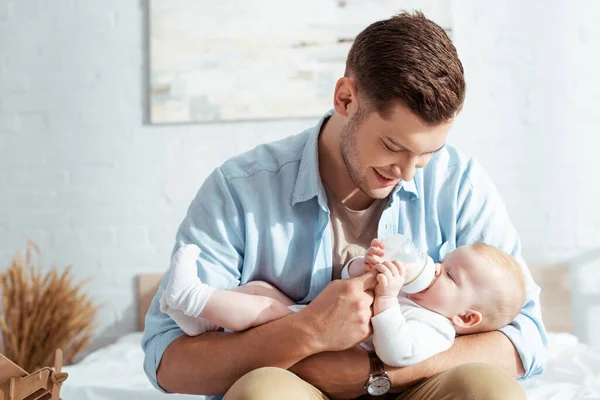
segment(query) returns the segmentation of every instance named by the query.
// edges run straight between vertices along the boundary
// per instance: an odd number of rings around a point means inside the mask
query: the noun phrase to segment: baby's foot
[[[173,309],[181,311],[187,315],[198,316],[204,307],[213,289],[202,283],[198,276],[196,262],[200,254],[200,248],[192,243],[181,247],[175,254],[172,260],[170,277],[163,294],[165,304]]]
[[[219,329],[218,326],[201,317],[193,317],[185,315],[182,311],[171,308],[166,304],[164,294],[159,300],[160,310],[170,316],[185,333],[190,336],[195,336],[210,331],[215,331]]]

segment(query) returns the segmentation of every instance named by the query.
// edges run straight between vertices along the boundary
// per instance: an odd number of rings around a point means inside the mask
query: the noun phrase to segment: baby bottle
[[[405,293],[412,294],[420,292],[428,288],[435,276],[436,268],[432,258],[418,250],[409,239],[400,234],[395,234],[388,237],[383,240],[385,247],[384,251],[386,260],[393,261],[399,261],[407,264],[405,283],[401,290]]]

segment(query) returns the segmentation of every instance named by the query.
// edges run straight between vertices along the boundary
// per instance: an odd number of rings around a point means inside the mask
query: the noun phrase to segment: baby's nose
[[[441,273],[441,265],[442,264],[438,263],[436,264],[435,265],[435,276],[438,277]]]

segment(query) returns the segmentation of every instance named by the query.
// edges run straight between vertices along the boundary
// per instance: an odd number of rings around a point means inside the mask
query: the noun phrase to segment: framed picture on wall
[[[402,10],[418,8],[448,31],[452,28],[450,2],[443,0],[418,1],[388,0],[252,0],[149,0],[150,28],[150,119],[153,124],[316,117],[332,107],[332,95],[337,79],[344,74],[346,56],[355,36],[372,22],[392,16]]]

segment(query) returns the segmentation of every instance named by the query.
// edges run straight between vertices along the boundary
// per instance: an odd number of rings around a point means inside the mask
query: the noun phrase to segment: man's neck
[[[318,141],[319,172],[322,180],[328,187],[335,197],[347,207],[354,210],[360,210],[368,208],[374,200],[356,187],[348,172],[341,153],[340,139],[343,123],[343,118],[335,112],[322,126]]]

